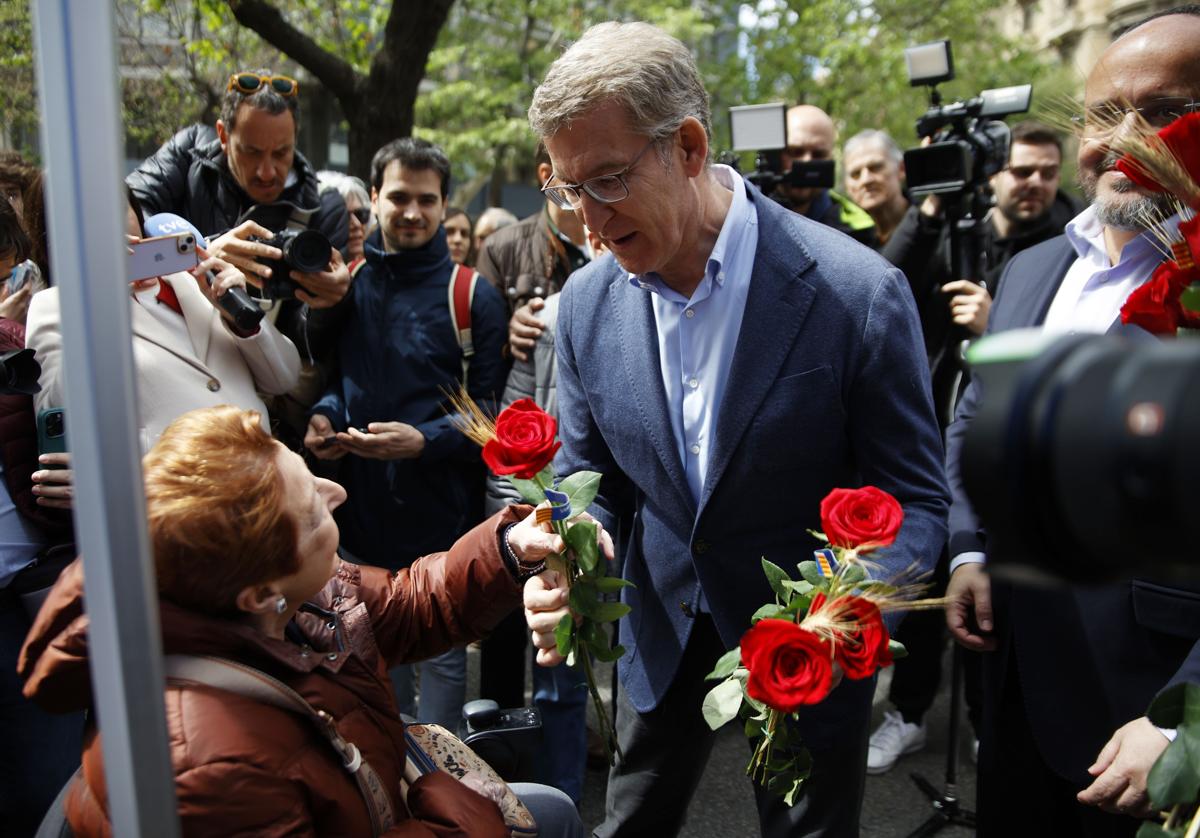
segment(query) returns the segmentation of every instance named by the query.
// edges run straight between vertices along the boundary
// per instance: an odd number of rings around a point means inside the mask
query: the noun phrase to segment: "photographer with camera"
[[[877,241],[873,221],[869,215],[847,198],[831,189],[809,186],[795,186],[784,181],[779,187],[773,197],[794,212],[843,232],[870,247],[877,247]],[[821,109],[811,105],[797,105],[786,112],[786,145],[780,156],[783,173],[790,171],[793,163],[832,159],[837,133],[832,119]]]
[[[1038,588],[1013,585],[990,576],[984,561],[989,537],[963,487],[964,434],[980,417],[984,395],[975,382],[967,389],[947,439],[947,467],[954,497],[950,521],[951,572],[946,621],[957,640],[968,648],[985,652],[984,724],[979,766],[980,836],[1027,834],[1032,823],[1061,835],[1132,836],[1150,809],[1146,791],[1148,772],[1174,733],[1155,728],[1144,714],[1154,695],[1174,683],[1200,681],[1200,591],[1196,587],[1139,578],[1101,587]],[[1196,109],[1200,93],[1200,8],[1189,6],[1158,13],[1131,27],[1106,50],[1087,79],[1078,162],[1080,184],[1091,205],[1066,226],[1066,234],[1022,251],[1005,269],[988,327],[989,333],[1037,326],[1050,333],[1121,333],[1133,339],[1151,340],[1141,328],[1121,325],[1119,311],[1130,293],[1144,284],[1164,257],[1146,219],[1160,216],[1178,224],[1169,196],[1142,190],[1117,169],[1116,139],[1135,129],[1134,110],[1155,130]],[[1127,556],[1130,573],[1139,573],[1142,556]],[[1065,522],[1050,520],[1043,541]]]
[[[266,419],[268,415],[259,393],[280,394],[295,386],[301,363],[295,346],[266,319],[249,331],[238,328],[230,314],[216,303],[231,289],[246,287],[246,277],[236,268],[196,247],[200,262],[191,270],[146,278],[114,278],[112,292],[130,294],[133,353],[137,383],[139,429],[143,449],[148,449],[172,420],[192,408],[230,404],[257,411]],[[28,341],[42,367],[40,392],[34,398],[38,411],[65,406],[62,359],[62,330],[57,287],[35,294],[29,310]],[[133,192],[127,189],[127,236],[132,247],[145,235],[146,220]],[[211,273],[211,283],[204,280]]]
[[[197,124],[181,130],[126,178],[147,215],[172,212],[192,222],[209,241],[209,253],[235,267],[268,298],[278,300],[272,317],[278,329],[301,350],[305,363],[299,385],[286,398],[272,399],[272,416],[284,425],[276,429],[290,446],[298,448],[305,429],[306,411],[324,387],[324,367],[331,361],[340,315],[325,311],[344,299],[350,285],[350,274],[339,251],[346,246],[350,231],[346,206],[338,191],[321,192],[315,170],[297,149],[299,82],[264,69],[231,74],[214,129]]]

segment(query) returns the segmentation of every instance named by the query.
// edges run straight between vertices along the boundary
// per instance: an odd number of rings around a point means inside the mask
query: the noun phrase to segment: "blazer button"
[[[219,381],[214,378],[207,381],[207,389],[211,392],[215,392],[219,391],[221,386]]]
[[[680,601],[679,605],[682,613],[689,618],[695,618],[695,613],[689,604],[685,601]]]
[[[703,539],[696,539],[693,544],[693,553],[696,555],[703,555],[708,551],[709,545],[707,541]]]

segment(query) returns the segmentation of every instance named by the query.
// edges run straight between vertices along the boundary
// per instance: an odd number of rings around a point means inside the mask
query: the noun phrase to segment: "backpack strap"
[[[363,758],[357,747],[343,738],[337,730],[335,719],[325,711],[316,709],[295,691],[282,682],[255,668],[227,659],[209,656],[167,655],[163,659],[168,684],[207,686],[233,693],[301,715],[312,721],[338,753],[346,770],[354,777],[368,810],[375,836],[380,836],[395,825],[395,816],[390,799],[379,776]]]
[[[467,387],[470,361],[474,354],[471,321],[471,310],[479,273],[466,266],[454,264],[448,288],[448,303],[457,339],[462,351],[462,364],[463,370],[461,384],[465,391]]]

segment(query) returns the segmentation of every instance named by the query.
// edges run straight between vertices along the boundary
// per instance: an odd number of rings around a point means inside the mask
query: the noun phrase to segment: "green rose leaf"
[[[597,542],[597,528],[595,523],[589,522],[579,522],[569,526],[566,532],[565,539],[574,552],[577,561],[581,570],[586,574],[591,574],[596,570],[599,559],[599,550]]]
[[[814,590],[814,585],[807,581],[793,581],[789,579],[783,583],[788,590],[799,595],[806,595]]]
[[[889,651],[894,661],[895,660],[907,657],[907,650],[903,643],[889,638],[888,645]]]
[[[596,615],[600,603],[597,589],[592,585],[584,581],[580,580],[572,584],[569,593],[569,608],[585,618],[598,619]]]
[[[612,663],[624,655],[625,651],[624,647],[620,645],[614,647],[609,644],[607,637],[593,639],[587,646],[597,660],[607,663]]]
[[[533,480],[520,479],[509,475],[507,479],[519,493],[525,502],[535,505],[539,504],[545,500],[543,491],[539,485]]]
[[[566,658],[573,650],[573,638],[575,625],[573,617],[569,614],[562,617],[556,627],[554,633],[558,653]]]
[[[1147,787],[1155,808],[1166,809],[1176,805],[1195,801],[1200,793],[1200,722],[1178,725],[1176,739],[1170,743],[1150,770]]]
[[[611,577],[605,576],[592,579],[592,583],[601,593],[612,593],[620,591],[623,587],[632,587],[632,583],[625,579],[620,577]]]
[[[1200,685],[1189,683],[1175,685],[1159,694],[1152,702],[1147,712],[1148,717],[1154,725],[1164,728],[1175,728],[1182,724],[1200,722]]]
[[[598,493],[601,477],[599,473],[591,471],[580,471],[568,476],[561,481],[558,490],[568,495],[573,515],[585,512],[592,503]]]
[[[798,569],[803,579],[814,586],[818,586],[825,581],[819,570],[816,562],[810,560],[798,564]]]
[[[1200,290],[1195,283],[1184,290],[1180,298],[1180,302],[1184,308],[1193,313],[1200,313]]]
[[[721,656],[716,663],[712,672],[705,676],[705,680],[715,680],[727,678],[734,673],[740,663],[740,647],[735,647]]]
[[[1181,832],[1170,832],[1158,824],[1147,822],[1142,824],[1136,834],[1136,838],[1178,838],[1184,834]]]
[[[616,621],[628,614],[631,610],[630,606],[624,603],[618,602],[600,602],[596,604],[593,619],[600,623]]]
[[[771,603],[758,608],[751,617],[751,625],[763,619],[786,619],[790,617],[789,608],[773,603]]]
[[[705,719],[711,729],[716,730],[736,717],[742,702],[743,693],[741,683],[735,679],[728,679],[710,690],[703,701],[702,710]]]
[[[789,598],[789,591],[784,585],[784,581],[791,581],[789,575],[781,568],[763,557],[761,561],[763,571],[772,589],[782,602],[786,603]]]

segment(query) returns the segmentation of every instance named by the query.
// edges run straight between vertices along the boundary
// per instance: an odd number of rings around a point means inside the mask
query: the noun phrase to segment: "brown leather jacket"
[[[391,791],[399,823],[387,836],[508,836],[497,806],[444,773],[427,774],[410,788],[407,809],[398,794],[406,747],[387,669],[397,663],[427,658],[483,635],[520,603],[520,589],[498,553],[501,528],[529,511],[516,506],[494,516],[464,535],[447,553],[429,555],[397,573],[343,562],[321,594],[301,608],[294,621],[306,644],[271,638],[239,622],[189,611],[165,601],[160,602],[164,652],[221,656],[255,666],[288,684],[316,708],[332,714],[343,737],[357,746]],[[165,688],[165,703],[180,814],[184,835],[259,836],[371,836],[371,823],[358,787],[309,719],[240,695],[209,688],[171,685]],[[27,680],[25,694],[50,710],[73,710],[90,704],[86,615],[82,614],[82,564],[77,561],[64,572],[31,630],[17,668]],[[65,810],[77,836],[111,836],[99,733],[93,728],[85,739],[82,776],[69,793]]]

